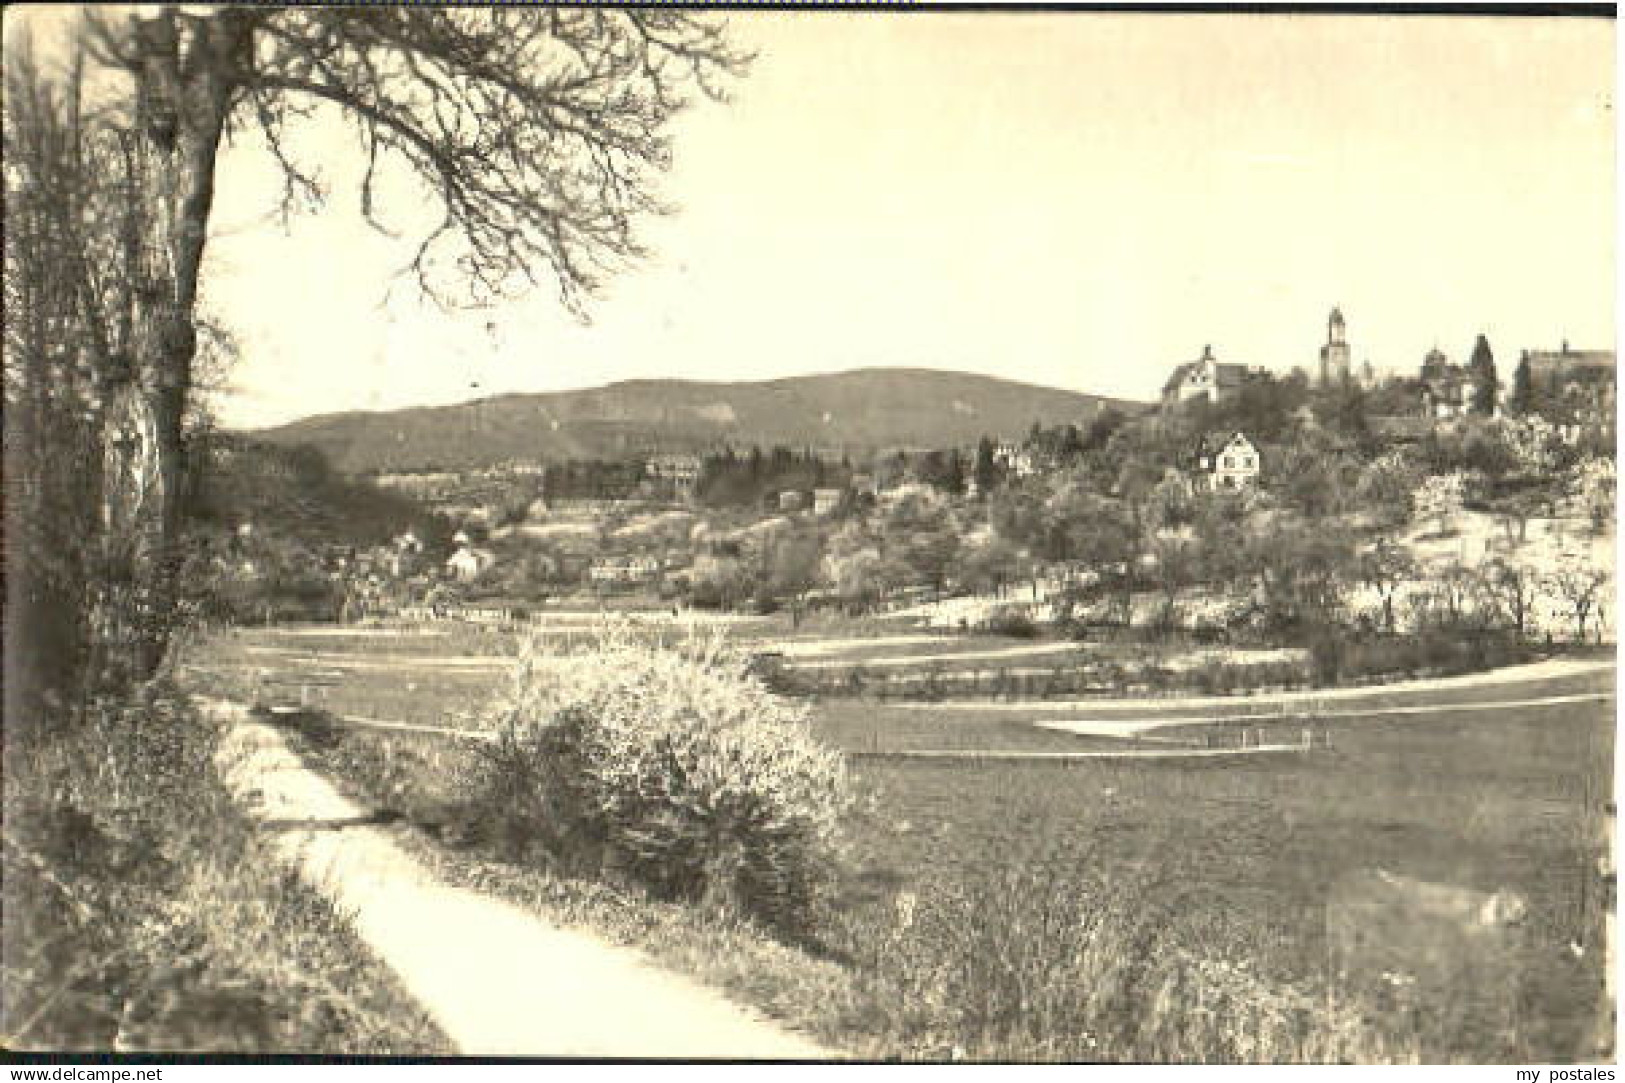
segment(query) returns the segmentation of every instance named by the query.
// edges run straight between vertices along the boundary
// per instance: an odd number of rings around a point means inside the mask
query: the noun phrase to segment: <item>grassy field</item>
[[[1327,984],[1325,910],[1347,875],[1368,868],[1481,891],[1516,890],[1529,899],[1529,917],[1515,930],[1516,968],[1510,980],[1485,983],[1460,973],[1421,975],[1428,999],[1370,1010],[1363,1018],[1407,1057],[1558,1062],[1586,1057],[1601,997],[1600,882],[1595,875],[1601,817],[1612,791],[1613,704],[1604,701],[1500,710],[1322,719],[1333,746],[1307,756],[1208,763],[1130,762],[945,765],[852,761],[865,798],[852,825],[851,889],[821,951],[844,968],[845,993],[833,999],[824,977],[741,991],[832,1040],[878,1053],[965,1045],[974,1056],[1080,1056],[1093,1045],[1046,1045],[995,1012],[975,1023],[961,1002],[856,1025],[852,1000],[872,1006],[940,986],[968,952],[1020,952],[1018,941],[978,946],[989,923],[1021,929],[1037,899],[1087,900],[1092,912],[1119,912],[1147,958],[1193,953],[1233,961],[1273,988],[1338,991]],[[1030,725],[1040,718],[1094,717],[1075,708],[941,710],[845,700],[816,705],[813,726],[831,744],[849,750],[929,748],[1074,750],[1102,744]],[[443,841],[458,842],[471,828],[451,815],[472,748],[441,737],[349,731],[329,736],[323,763]],[[494,668],[456,669],[430,651],[415,665],[396,640],[366,640],[363,659],[328,696],[336,712],[440,725],[477,726],[476,708],[502,675]],[[1612,673],[1434,693],[1388,693],[1369,701],[1328,701],[1333,710],[1434,702],[1467,704],[1613,689]],[[1141,1019],[1101,1056],[1292,1057],[1319,1054],[1148,1037]],[[245,650],[289,641],[258,633],[214,645],[201,661],[228,667],[291,658]],[[907,897],[929,913],[898,943],[898,908]],[[553,893],[513,872],[490,877],[511,893]],[[969,989],[1021,971],[1014,962],[966,981]],[[341,670],[350,656],[323,642],[321,663]],[[1062,997],[1072,1014],[1127,1009],[1083,1008]],[[672,964],[704,970],[693,952]],[[1282,721],[1295,735],[1302,714]],[[1165,736],[1198,738],[1176,727]]]
[[[1355,869],[1379,868],[1439,883],[1522,891],[1530,901],[1519,988],[1521,1031],[1512,1045],[1539,1061],[1579,1056],[1600,995],[1601,967],[1596,951],[1576,959],[1570,943],[1599,946],[1596,829],[1611,788],[1612,705],[1598,704],[1563,712],[1430,716],[1426,724],[1377,722],[1336,727],[1334,750],[1303,758],[1231,761],[1211,766],[1114,762],[1063,767],[1039,764],[961,766],[860,764],[856,770],[877,796],[855,837],[865,865],[891,871],[903,883],[986,878],[1013,867],[1104,870],[1127,880],[1149,861],[1160,866],[1182,908],[1223,915],[1238,948],[1270,976],[1295,981],[1313,977],[1325,959],[1324,908],[1341,877]],[[1462,1032],[1454,1056],[1493,1049],[1498,1036]],[[1166,934],[1176,941],[1199,914],[1186,913],[1171,921]]]

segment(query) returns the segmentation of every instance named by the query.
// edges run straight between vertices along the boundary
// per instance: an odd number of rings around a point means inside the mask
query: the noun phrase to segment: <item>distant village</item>
[[[1518,472],[1517,457],[1533,438],[1553,464],[1610,456],[1614,440],[1615,354],[1604,350],[1524,348],[1510,365],[1497,361],[1482,335],[1459,361],[1435,346],[1410,371],[1381,374],[1356,353],[1343,312],[1333,308],[1314,361],[1283,376],[1204,346],[1193,360],[1172,364],[1157,404],[1137,410],[1104,409],[1089,418],[1034,423],[1026,434],[987,433],[974,446],[898,448],[856,456],[845,448],[717,447],[699,455],[652,448],[614,461],[513,461],[476,470],[383,473],[363,481],[432,514],[433,520],[371,545],[329,543],[317,558],[329,580],[343,580],[342,618],[413,606],[491,599],[520,606],[559,596],[647,595],[651,600],[724,607],[838,604],[868,606],[1037,577],[1075,575],[1091,558],[1058,505],[1086,493],[1136,520],[1146,499],[1186,501],[1263,494],[1312,518],[1332,510],[1316,485],[1355,491],[1374,465],[1403,458],[1416,486],[1432,474],[1467,472],[1467,501],[1496,502],[1498,480]],[[971,554],[989,539],[1010,557],[999,567],[982,567]],[[1150,569],[1157,543],[1149,534],[1137,557]],[[1342,476],[1314,476],[1331,464]],[[932,548],[933,533],[953,535]]]

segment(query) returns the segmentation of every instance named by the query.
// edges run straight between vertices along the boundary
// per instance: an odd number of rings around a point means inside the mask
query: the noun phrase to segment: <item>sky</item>
[[[1615,289],[1614,25],[1609,20],[1458,17],[779,11],[729,13],[734,39],[759,55],[728,103],[700,103],[675,126],[675,162],[660,191],[679,211],[645,226],[653,257],[616,278],[580,324],[547,291],[492,311],[449,313],[419,302],[410,283],[395,277],[411,246],[370,232],[344,190],[355,159],[342,127],[324,120],[310,135],[324,150],[336,197],[285,232],[271,217],[264,156],[247,144],[224,153],[203,291],[208,311],[237,334],[242,355],[215,407],[226,424],[258,427],[313,413],[453,402],[499,393],[588,387],[630,378],[761,379],[874,365],[935,366],[1135,399],[1153,399],[1171,368],[1211,345],[1219,358],[1282,370],[1315,364],[1331,306],[1343,309],[1356,363],[1369,359],[1380,371],[1412,371],[1435,344],[1462,361],[1481,332],[1508,369],[1522,348],[1613,348]]]

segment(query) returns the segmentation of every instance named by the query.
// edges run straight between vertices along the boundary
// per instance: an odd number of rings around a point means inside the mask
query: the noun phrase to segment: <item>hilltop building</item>
[[[1204,400],[1215,403],[1237,394],[1248,375],[1248,367],[1242,364],[1218,362],[1210,345],[1204,347],[1201,357],[1194,361],[1181,364],[1174,369],[1163,389],[1162,398],[1164,409],[1173,408],[1193,400]]]
[[[1607,443],[1613,443],[1617,413],[1616,384],[1616,354],[1609,350],[1573,350],[1566,340],[1559,350],[1524,350],[1519,364],[1527,361],[1535,409],[1560,422],[1567,439],[1573,442],[1586,430],[1592,430]]]
[[[1347,382],[1351,377],[1350,348],[1347,340],[1345,320],[1339,308],[1335,307],[1331,310],[1328,320],[1327,342],[1320,348],[1319,383],[1322,387],[1336,386]]]
[[[1617,364],[1615,352],[1610,350],[1573,350],[1565,340],[1559,350],[1524,350],[1520,357],[1529,363],[1533,385],[1539,390],[1548,394],[1572,393],[1587,385],[1615,384]]]

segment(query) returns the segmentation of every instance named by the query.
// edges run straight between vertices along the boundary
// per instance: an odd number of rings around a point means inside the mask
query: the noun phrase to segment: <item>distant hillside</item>
[[[885,368],[755,382],[713,383],[679,380],[637,380],[589,390],[501,396],[452,406],[316,416],[254,434],[278,444],[311,444],[325,453],[334,466],[347,472],[479,467],[513,459],[550,461],[622,457],[651,451],[700,453],[727,443],[844,448],[856,456],[891,447],[945,447],[971,443],[983,434],[1018,438],[1035,422],[1084,424],[1109,405],[1136,411],[1140,404],[976,375],[925,369]]]
[[[258,534],[296,538],[307,544],[329,543],[356,546],[380,545],[409,528],[432,545],[448,532],[429,509],[406,496],[342,476],[324,459],[303,449],[264,444],[227,433],[213,436],[207,450],[209,469],[199,471],[187,508],[195,526],[230,532],[243,523],[253,523]]]

